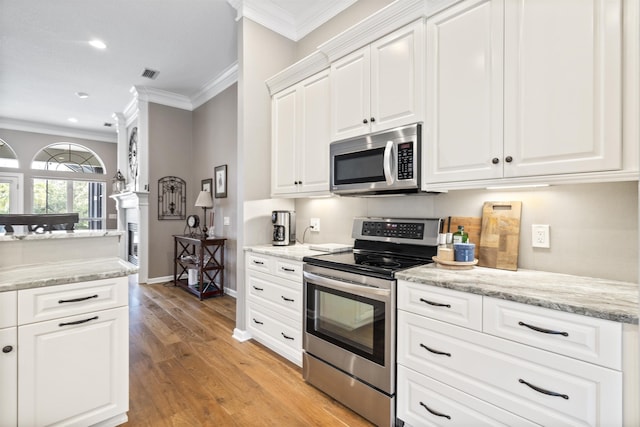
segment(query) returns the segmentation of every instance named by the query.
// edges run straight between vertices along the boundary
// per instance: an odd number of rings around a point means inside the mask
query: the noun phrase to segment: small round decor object
[[[10,353],[13,349],[14,348],[10,345],[7,345],[2,348],[2,352],[5,353]]]
[[[189,215],[186,220],[187,221],[187,225],[191,228],[195,228],[199,226],[199,219],[198,215]]]

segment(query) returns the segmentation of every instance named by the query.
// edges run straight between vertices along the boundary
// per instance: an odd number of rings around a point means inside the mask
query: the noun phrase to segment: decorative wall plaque
[[[186,216],[186,182],[181,178],[173,176],[167,176],[158,180],[158,220],[169,220],[173,219],[184,220]]]

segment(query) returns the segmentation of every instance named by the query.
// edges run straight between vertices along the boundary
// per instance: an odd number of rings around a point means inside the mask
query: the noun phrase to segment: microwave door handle
[[[394,176],[392,168],[393,154],[393,149],[394,145],[393,141],[387,141],[386,146],[384,151],[383,164],[383,169],[385,178],[387,185],[392,185],[394,182]]]

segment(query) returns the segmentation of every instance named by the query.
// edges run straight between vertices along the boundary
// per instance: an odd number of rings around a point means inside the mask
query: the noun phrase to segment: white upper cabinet
[[[297,196],[329,193],[329,153],[330,131],[329,72],[326,70],[274,95],[272,99],[272,196]]]
[[[331,140],[339,140],[421,121],[423,120],[424,101],[424,20],[419,20],[400,29],[332,63],[331,68]]]
[[[426,23],[427,57],[426,150],[424,150],[425,184],[490,179],[618,170],[622,168],[622,67],[622,13],[620,0],[467,0],[432,17]]]

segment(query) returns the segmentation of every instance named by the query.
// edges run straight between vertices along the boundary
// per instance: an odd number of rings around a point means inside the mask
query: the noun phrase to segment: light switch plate
[[[227,226],[230,225],[230,217],[225,216],[224,218],[223,216],[223,225]]]

